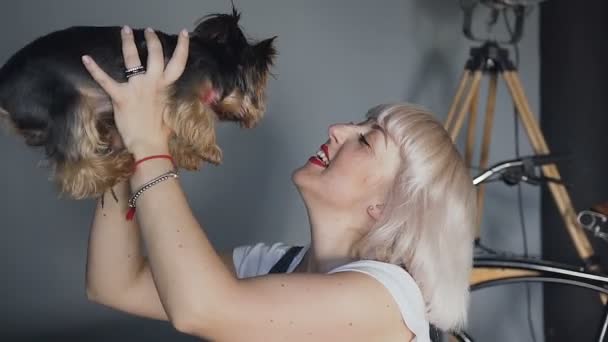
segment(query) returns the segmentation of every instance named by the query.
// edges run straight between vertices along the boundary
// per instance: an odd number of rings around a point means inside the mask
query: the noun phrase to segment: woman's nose
[[[350,122],[351,123],[345,124],[346,123],[333,124],[329,126],[328,131],[329,136],[331,140],[337,143],[342,143],[347,135],[352,129],[354,127],[354,123]]]

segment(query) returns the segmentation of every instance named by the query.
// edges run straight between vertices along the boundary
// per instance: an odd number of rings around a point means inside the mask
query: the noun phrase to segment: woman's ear
[[[384,208],[384,204],[375,204],[377,205],[372,205],[368,206],[367,211],[368,215],[374,219],[376,221],[378,221],[380,218],[382,214]]]

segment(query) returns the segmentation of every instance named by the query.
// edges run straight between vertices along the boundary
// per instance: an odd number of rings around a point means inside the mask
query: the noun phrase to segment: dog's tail
[[[42,146],[46,144],[49,134],[49,121],[43,122],[33,121],[31,117],[24,118],[23,115],[14,115],[12,116],[8,111],[0,109],[0,118],[3,122],[3,126],[7,127],[14,133],[20,135],[24,138],[27,145],[34,146]]]
[[[80,94],[73,84],[51,73],[44,81],[26,82],[21,86],[29,92],[24,92],[12,98],[5,98],[3,103],[9,106],[3,106],[10,114],[10,121],[17,133],[23,137],[27,145],[45,147],[48,156],[52,156],[58,153],[60,158],[71,144],[70,140],[72,136],[70,129],[75,118],[72,114],[77,108],[80,101]]]
[[[10,113],[5,109],[1,107],[0,108],[0,126],[3,131],[8,133],[11,134],[19,134],[19,131],[12,121],[10,115]]]
[[[46,144],[49,138],[49,134],[53,128],[54,124],[48,109],[38,101],[29,98],[25,99],[16,98],[9,100],[9,109],[0,107],[0,120],[3,126],[12,132],[23,137],[27,145],[34,146],[42,146]]]
[[[10,117],[8,111],[7,112],[4,108],[0,107],[0,122],[2,122],[3,126],[8,123]]]

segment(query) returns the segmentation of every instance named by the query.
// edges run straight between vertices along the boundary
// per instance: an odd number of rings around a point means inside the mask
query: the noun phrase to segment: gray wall
[[[193,209],[218,249],[228,249],[240,244],[281,240],[292,243],[307,243],[309,235],[304,207],[290,180],[291,171],[303,164],[326,138],[328,124],[358,120],[375,103],[400,100],[422,103],[444,119],[452,98],[471,45],[460,33],[461,17],[456,0],[310,1],[236,1],[243,13],[242,24],[250,36],[258,38],[277,35],[279,55],[275,69],[276,79],[270,80],[267,116],[255,130],[243,130],[225,123],[219,130],[219,140],[226,156],[222,167],[205,167],[200,173],[186,173],[182,180]],[[3,235],[0,241],[0,291],[1,295],[0,338],[47,340],[54,336],[66,340],[142,340],[190,339],[173,331],[167,324],[131,317],[88,302],[83,291],[87,241],[95,202],[59,199],[45,169],[36,167],[42,152],[27,148],[16,137],[1,133],[0,152],[3,161],[0,170],[0,216]],[[152,26],[161,30],[176,32],[183,27],[191,28],[194,21],[205,13],[229,10],[229,1],[168,1],[164,0],[44,1],[23,0],[11,2],[4,1],[0,15],[0,61],[5,61],[16,49],[44,33],[73,25],[121,25],[127,23],[134,27]],[[483,341],[529,341],[525,311],[525,292],[518,288],[505,292],[473,295],[471,331]],[[514,190],[494,184],[488,189],[483,239],[487,244],[498,249],[522,251]],[[538,112],[538,57],[537,14],[529,15],[525,36],[521,44],[522,78],[534,111]],[[490,162],[513,157],[514,151],[511,106],[502,83]],[[534,189],[525,189],[524,203],[532,253],[539,252],[538,192]],[[540,296],[535,296],[532,304],[537,333],[541,333]],[[524,138],[523,153],[530,151]],[[484,321],[486,317],[496,317],[492,322]]]

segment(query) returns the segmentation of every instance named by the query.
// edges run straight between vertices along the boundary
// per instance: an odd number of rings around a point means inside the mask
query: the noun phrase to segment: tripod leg
[[[543,153],[548,153],[549,149],[539,128],[537,127],[536,122],[524,93],[521,85],[515,77],[515,73],[511,71],[505,71],[503,74],[505,81],[510,91],[523,125],[526,127],[529,138],[536,153],[542,153],[536,150],[538,148],[548,151]],[[528,127],[532,127],[535,126],[537,128],[529,130]]]
[[[483,170],[487,169],[488,163],[494,117],[496,101],[497,87],[497,73],[492,73],[490,78],[486,106],[484,127],[480,158],[480,168]],[[480,238],[480,232],[482,216],[484,206],[485,184],[479,184],[477,191],[477,227],[476,238]]]
[[[449,110],[447,118],[444,127],[447,130],[449,130],[452,124],[457,109],[460,103],[463,94],[465,89],[469,82],[471,73],[468,69],[465,69],[463,73],[454,98]]]
[[[594,271],[599,271],[599,265],[594,259],[594,251],[587,237],[582,229],[578,224],[576,220],[576,213],[574,209],[570,198],[564,186],[560,184],[550,183],[548,186],[552,194],[571,238],[579,255],[587,264],[590,269]],[[536,154],[548,154],[550,151],[531,110],[516,72],[514,71],[506,71],[503,74],[527,133]],[[556,165],[546,165],[541,168],[545,176],[558,179],[561,179]]]
[[[467,167],[472,167],[472,162],[475,144],[475,136],[477,119],[478,109],[479,95],[479,91],[480,87],[477,88],[473,90],[474,92],[472,100],[470,105],[469,116],[467,126],[467,136],[465,152],[464,158]]]
[[[480,69],[474,72],[473,77],[469,91],[461,107],[453,127],[448,131],[454,143],[456,139],[464,121],[465,115],[468,110],[469,110],[471,102],[476,91],[478,91],[479,86],[483,73]]]

